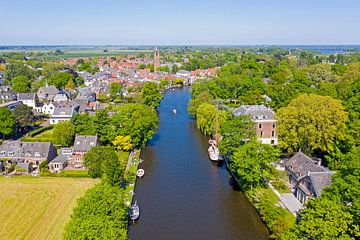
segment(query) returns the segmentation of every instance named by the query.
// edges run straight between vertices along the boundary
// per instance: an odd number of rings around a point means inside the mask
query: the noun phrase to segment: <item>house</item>
[[[335,173],[326,168],[321,165],[321,159],[314,160],[302,152],[300,151],[297,153],[285,163],[285,168],[289,175],[289,181],[293,189],[295,196],[299,200],[303,203],[307,201],[308,199],[318,197],[320,196],[323,189],[331,184],[331,176]]]
[[[17,100],[21,102],[25,105],[34,109],[36,108],[37,98],[36,94],[34,93],[19,93],[17,97]]]
[[[55,96],[57,95],[59,91],[56,87],[52,85],[53,86],[40,87],[37,92],[37,97],[38,95],[39,100],[43,101],[47,100],[49,101],[54,100]]]
[[[92,148],[100,144],[99,140],[97,136],[87,135],[77,135],[75,138],[73,149],[72,159],[70,161],[69,167],[76,169],[84,169],[85,167],[83,159],[84,159],[85,154],[91,150],[91,148]]]
[[[74,114],[78,111],[78,107],[76,107],[60,106],[56,108],[55,108],[53,113],[50,119],[50,124],[56,124],[62,121],[69,121],[73,115]]]
[[[61,91],[59,92],[55,95],[54,100],[56,102],[66,102],[70,99],[69,98],[65,92],[61,92]]]
[[[66,167],[69,163],[72,157],[72,149],[70,148],[61,148],[60,150],[60,154],[54,159],[49,163],[49,167],[51,172],[59,172],[65,169]]]
[[[52,143],[48,142],[33,142],[11,141],[4,141],[0,148],[0,160],[10,160],[11,162],[22,163],[32,163],[36,167],[42,162],[46,160],[50,162],[57,156],[56,150]]]
[[[256,134],[260,142],[265,144],[278,145],[277,132],[277,121],[275,118],[275,112],[270,109],[270,108],[263,105],[243,105],[237,108],[232,112],[233,116],[249,116],[256,125]]]
[[[44,114],[51,116],[53,115],[56,108],[60,107],[60,106],[57,102],[53,102],[51,101],[49,102],[43,102],[41,107],[40,112],[42,112]]]
[[[12,112],[14,108],[21,104],[23,104],[19,101],[9,101],[11,102],[0,103],[0,108],[2,107],[6,107],[10,109]]]
[[[17,100],[17,94],[15,92],[11,91],[9,86],[0,86],[0,102],[15,101]]]

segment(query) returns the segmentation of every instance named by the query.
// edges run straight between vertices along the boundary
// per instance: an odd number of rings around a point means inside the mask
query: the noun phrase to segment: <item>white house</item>
[[[56,124],[62,121],[68,121],[71,119],[72,115],[76,113],[78,110],[78,106],[77,108],[73,107],[59,107],[55,108],[54,112],[51,117],[50,120],[50,124]]]
[[[25,105],[26,105],[34,109],[35,109],[37,100],[37,97],[35,93],[19,93],[17,99]]]

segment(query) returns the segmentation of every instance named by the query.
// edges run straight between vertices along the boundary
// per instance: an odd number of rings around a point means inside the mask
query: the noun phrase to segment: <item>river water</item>
[[[137,181],[134,199],[139,203],[141,214],[139,220],[129,226],[129,235],[131,240],[176,240],[184,239],[188,240],[215,239],[268,239],[268,231],[253,207],[239,189],[233,184],[225,165],[219,166],[212,163],[207,156],[208,138],[198,131],[194,120],[190,118],[187,112],[187,104],[190,97],[189,88],[185,87],[174,91],[168,91],[158,108],[159,114],[159,128],[154,137],[143,151],[141,157],[145,161],[140,165],[145,171],[145,176]],[[174,108],[178,110],[176,114],[172,112]]]

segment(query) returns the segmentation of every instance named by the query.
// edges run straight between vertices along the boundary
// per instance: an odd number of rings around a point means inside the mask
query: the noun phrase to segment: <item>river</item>
[[[208,139],[198,131],[194,120],[190,118],[187,112],[187,104],[190,97],[189,88],[185,87],[174,91],[168,91],[158,108],[159,114],[159,129],[142,153],[141,157],[144,161],[141,166],[145,171],[145,176],[137,181],[134,199],[138,202],[141,212],[140,219],[129,227],[129,235],[131,240],[171,240],[232,239],[268,239],[268,231],[253,207],[240,190],[233,184],[225,165],[219,166],[211,163],[207,155]],[[176,114],[172,112],[174,108],[178,110]]]

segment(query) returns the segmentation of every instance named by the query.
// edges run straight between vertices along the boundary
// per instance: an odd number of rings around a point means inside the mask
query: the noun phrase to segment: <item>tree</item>
[[[295,227],[299,228],[299,232],[301,237],[305,237],[307,239],[322,239],[326,240],[335,239],[356,239],[349,236],[350,226],[353,224],[352,217],[348,212],[344,211],[342,204],[338,201],[333,201],[326,198],[318,198],[310,201],[306,209],[301,212],[301,222]]]
[[[123,88],[121,84],[116,82],[112,82],[110,85],[110,94],[113,99],[115,99],[119,97],[121,93]]]
[[[272,172],[274,167],[270,164],[279,160],[280,154],[279,150],[269,145],[262,144],[254,140],[251,141],[239,147],[235,152],[231,160],[231,167],[237,174],[240,180],[240,185],[243,190],[246,191],[255,187],[259,186],[266,187],[266,179],[272,178]]]
[[[31,87],[31,83],[30,79],[27,76],[21,75],[18,76],[13,78],[12,77],[11,82],[12,90],[16,92],[22,93],[29,92]]]
[[[198,129],[203,133],[207,135],[215,134],[216,118],[217,111],[215,106],[207,103],[203,103],[198,107],[196,115],[197,117],[196,121]],[[218,110],[218,125],[219,129],[220,127],[227,119],[227,115],[226,111]]]
[[[108,133],[108,138],[110,141],[114,140],[116,136],[130,136],[133,144],[137,146],[143,146],[147,140],[151,139],[157,128],[158,124],[158,118],[156,112],[150,107],[146,106],[142,104],[129,104],[124,107],[120,108],[118,112],[112,117],[111,122],[111,126]]]
[[[89,116],[88,114],[83,114],[77,113],[72,116],[71,120],[70,120],[75,129],[75,133],[81,135],[96,135],[96,130],[94,124],[94,118]]]
[[[32,108],[26,105],[22,104],[20,104],[13,110],[13,114],[16,121],[19,127],[24,128],[31,125],[34,121],[34,115],[32,111]]]
[[[50,85],[54,85],[59,89],[63,89],[70,80],[72,81],[74,80],[74,76],[72,74],[65,72],[57,72],[47,80]]]
[[[28,67],[21,63],[17,63],[11,62],[6,66],[6,69],[4,73],[4,78],[9,81],[18,76],[25,76],[29,79],[34,79],[35,75],[35,72],[33,71]]]
[[[290,152],[296,151],[301,148],[304,152],[310,152],[317,150],[328,152],[333,151],[335,141],[343,139],[345,131],[345,123],[347,116],[340,101],[327,96],[320,96],[312,94],[304,94],[293,100],[287,107],[282,108],[278,111],[277,116],[279,121],[278,126],[279,145],[284,149]]]
[[[199,95],[191,99],[190,100],[188,106],[188,111],[191,116],[196,116],[196,113],[198,108],[201,104],[206,103],[212,104],[213,100],[213,97],[207,92],[201,92]]]
[[[75,89],[75,82],[74,84],[73,80],[69,80],[66,85],[65,88],[68,89]]]
[[[62,121],[55,125],[54,129],[53,130],[53,138],[56,143],[62,146],[68,146],[72,145],[74,139],[75,133],[75,129],[71,122],[67,121]]]
[[[113,142],[112,140],[112,144],[118,149],[124,151],[129,151],[132,147],[131,137],[129,136],[117,136]]]
[[[256,133],[255,130],[255,126],[253,122],[249,116],[238,116],[240,117],[235,117],[227,121],[220,126],[220,132],[222,139],[220,142],[220,150],[224,155],[231,156],[237,148],[249,141],[255,138]]]
[[[79,76],[75,78],[75,82],[77,86],[80,86],[84,84],[84,80],[83,77]]]
[[[143,87],[142,92],[143,103],[148,106],[155,108],[159,105],[161,100],[162,96],[160,92],[159,87],[156,83],[150,82],[146,82]]]
[[[9,135],[13,132],[16,122],[14,117],[9,109],[4,107],[1,107],[0,110],[0,132],[3,136],[4,140],[5,138],[5,136]]]
[[[111,185],[120,185],[122,180],[123,169],[122,168],[118,156],[116,152],[112,147],[108,146],[95,146],[86,154],[84,159],[88,172],[91,177],[96,178],[102,177],[105,182]]]
[[[74,210],[70,220],[67,224],[65,230],[63,237],[66,240],[97,239],[122,240],[127,240],[128,208],[125,204],[124,199],[125,195],[123,190],[121,188],[112,186],[105,184],[98,184],[93,188],[89,189],[84,196],[79,199],[77,206]]]

